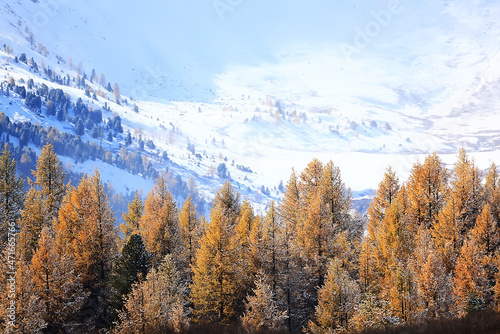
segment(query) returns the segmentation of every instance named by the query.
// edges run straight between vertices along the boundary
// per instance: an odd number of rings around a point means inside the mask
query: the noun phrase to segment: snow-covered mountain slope
[[[88,76],[93,68],[99,76],[102,71],[110,83],[118,82],[124,95],[134,98],[140,112],[133,113],[130,106],[111,104],[112,110],[123,118],[124,127],[153,140],[158,148],[168,152],[172,168],[184,178],[194,177],[208,195],[223,182],[211,174],[223,162],[244,193],[256,202],[266,202],[259,193],[262,185],[271,189],[286,181],[293,166],[299,171],[314,157],[332,161],[341,168],[346,184],[356,190],[376,187],[386,167],[390,164],[404,179],[415,161],[434,151],[441,153],[445,163],[453,164],[458,147],[467,147],[482,169],[500,158],[500,30],[500,3],[493,1],[359,1],[274,1],[155,1],[144,3],[113,0],[105,1],[72,1],[62,0],[14,1],[0,0],[0,42],[13,48],[16,55],[22,52],[61,72],[76,76],[78,63]],[[1,77],[33,77],[26,69],[1,67]],[[74,88],[71,96],[84,98],[83,91]],[[0,53],[1,61],[5,62],[8,54]],[[71,69],[68,56],[75,65]]]

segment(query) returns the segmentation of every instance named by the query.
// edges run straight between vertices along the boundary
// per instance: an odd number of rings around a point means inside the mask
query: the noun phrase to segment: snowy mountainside
[[[64,89],[74,104],[79,97],[91,107],[103,111],[103,120],[119,114],[125,132],[113,142],[90,136],[89,130],[82,137],[83,141],[95,142],[117,154],[125,139],[125,133],[130,131],[135,140],[130,149],[136,151],[138,138],[154,141],[155,149],[145,147],[144,154],[158,170],[168,168],[186,181],[192,177],[207,200],[226,178],[226,170],[238,189],[258,206],[280,196],[280,182],[285,185],[293,166],[299,172],[314,156],[324,161],[333,160],[341,169],[344,181],[360,199],[370,195],[362,189],[376,188],[386,167],[392,165],[402,178],[406,177],[413,163],[434,151],[440,153],[445,163],[452,164],[459,147],[466,147],[483,169],[500,158],[499,124],[500,118],[500,25],[496,19],[500,13],[500,5],[491,1],[425,1],[417,3],[402,1],[362,1],[356,6],[346,2],[307,5],[298,1],[265,3],[261,1],[244,2],[223,13],[217,12],[209,2],[195,6],[194,2],[154,1],[150,6],[113,0],[104,2],[93,1],[71,2],[61,0],[15,1],[0,0],[0,81],[33,79],[36,85]],[[55,116],[41,117],[24,105],[18,95],[0,96],[1,110],[14,119],[36,122],[75,134],[74,124],[58,121]],[[57,84],[41,71],[36,73],[26,64],[12,61],[22,53],[55,72],[73,78],[94,72],[106,74],[103,84],[86,80],[83,86]],[[133,190],[136,185],[147,192],[153,183],[137,176],[127,177],[117,171],[107,173],[106,178],[114,183],[126,182],[121,191]],[[115,104],[113,94],[105,89],[107,82],[119,82],[122,91],[121,104]],[[85,162],[71,165],[77,170],[90,172],[96,164]],[[85,95],[86,85],[93,91],[105,93],[96,100]],[[168,163],[159,157],[162,150],[168,153]],[[114,168],[103,163],[97,162],[100,168]],[[4,43],[12,49],[11,55],[3,47]]]

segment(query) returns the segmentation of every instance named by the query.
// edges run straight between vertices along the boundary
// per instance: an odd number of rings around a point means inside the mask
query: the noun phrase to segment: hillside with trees
[[[199,208],[200,213],[205,211],[206,199],[197,190],[193,180],[184,179],[176,172],[170,170],[168,152],[158,149],[151,138],[142,135],[140,129],[124,130],[120,114],[111,110],[111,106],[129,105],[129,101],[119,93],[119,84],[115,83],[112,90],[109,81],[107,89],[104,73],[99,81],[94,69],[89,77],[79,65],[76,69],[75,76],[62,70],[40,65],[32,58],[28,59],[25,53],[15,56],[11,48],[4,44],[4,51],[8,50],[13,59],[12,63],[8,60],[6,64],[11,71],[26,69],[29,78],[16,80],[11,76],[0,83],[0,97],[5,97],[6,105],[0,104],[0,145],[8,144],[13,146],[12,153],[23,175],[28,176],[36,164],[36,151],[48,143],[52,144],[57,155],[70,158],[74,165],[95,161],[115,167],[128,173],[150,180],[156,179],[159,174],[159,169],[168,171],[169,190],[179,198],[184,199],[190,196]],[[120,211],[127,208],[123,200],[133,198],[132,191],[115,194],[111,189],[105,189],[112,202],[112,206]],[[82,176],[71,171],[71,167],[63,166],[73,182],[78,183]],[[140,111],[135,104],[129,108],[136,114]],[[71,56],[67,65],[73,70]],[[19,117],[19,110],[28,117]],[[8,109],[13,105],[18,107]],[[110,95],[114,96],[113,102]]]

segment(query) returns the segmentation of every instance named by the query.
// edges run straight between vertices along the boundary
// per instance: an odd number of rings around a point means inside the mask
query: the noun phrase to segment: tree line
[[[292,172],[280,203],[271,202],[264,214],[257,214],[248,200],[242,198],[229,182],[216,192],[208,218],[198,215],[196,205],[189,196],[180,207],[168,189],[167,175],[160,173],[144,201],[137,192],[123,217],[119,232],[98,171],[81,179],[77,185],[68,184],[61,164],[52,145],[48,144],[42,150],[25,192],[22,178],[16,175],[16,164],[6,148],[0,158],[0,210],[2,245],[6,242],[8,222],[16,222],[18,234],[15,267],[15,296],[9,293],[7,254],[2,264],[0,283],[0,317],[6,329],[9,325],[9,304],[14,299],[16,319],[13,331],[27,333],[83,332],[92,333],[104,328],[114,333],[148,333],[187,332],[212,326],[249,332],[279,332],[340,333],[382,329],[404,324],[421,324],[434,319],[455,319],[487,309],[495,309],[500,301],[499,262],[500,179],[496,165],[492,165],[485,177],[465,151],[461,150],[453,170],[447,170],[436,154],[429,155],[423,163],[416,163],[407,181],[402,183],[389,167],[365,218],[351,210],[351,195],[341,178],[340,170],[331,161],[325,164],[314,158],[301,173]]]

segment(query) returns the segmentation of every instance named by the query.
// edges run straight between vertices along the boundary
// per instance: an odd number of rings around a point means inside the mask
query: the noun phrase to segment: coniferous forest
[[[241,198],[228,181],[215,195],[208,218],[199,215],[194,201],[189,196],[180,208],[167,187],[165,174],[160,173],[151,192],[143,199],[136,193],[118,229],[98,171],[81,179],[78,184],[70,184],[52,145],[47,143],[41,151],[34,171],[25,185],[6,146],[0,158],[0,220],[2,256],[0,275],[0,317],[5,333],[296,333],[469,332],[495,333],[500,325],[497,309],[500,305],[500,175],[494,163],[486,172],[481,171],[464,150],[460,151],[452,171],[446,168],[437,154],[428,155],[423,162],[415,163],[408,180],[399,180],[395,172],[388,167],[366,216],[362,216],[351,209],[351,195],[334,163],[312,160],[304,170],[290,174],[281,202],[271,202],[265,213],[257,214],[248,200]]]

